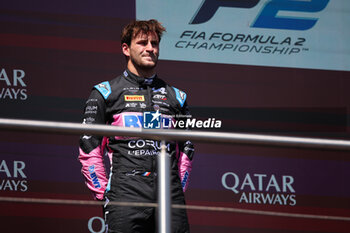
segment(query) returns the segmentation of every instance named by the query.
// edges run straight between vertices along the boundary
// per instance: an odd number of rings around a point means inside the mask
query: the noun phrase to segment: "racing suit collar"
[[[153,81],[156,77],[156,74],[148,78],[138,76],[130,71],[130,70],[126,68],[126,69],[123,74],[124,74],[125,78],[129,79],[130,81],[135,82],[139,84],[147,85],[151,85]]]

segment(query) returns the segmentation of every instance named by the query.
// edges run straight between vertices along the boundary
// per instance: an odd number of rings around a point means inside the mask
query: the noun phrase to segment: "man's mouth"
[[[142,56],[148,60],[153,60],[153,58],[154,57],[150,56],[146,55],[148,56]]]

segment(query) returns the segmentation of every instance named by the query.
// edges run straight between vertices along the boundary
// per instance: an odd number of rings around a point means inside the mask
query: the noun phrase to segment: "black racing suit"
[[[124,137],[125,136],[107,137],[84,135],[80,137],[80,152],[79,159],[82,165],[82,172],[86,180],[87,185],[97,200],[106,199],[104,211],[106,226],[109,232],[156,232],[156,209],[147,207],[123,207],[107,204],[110,201],[145,202],[157,202],[157,156],[160,152],[160,142],[148,139]],[[186,99],[186,94],[176,88],[170,86],[156,76],[148,79],[137,76],[126,69],[122,75],[108,82],[102,82],[94,87],[89,98],[86,103],[83,124],[105,124],[128,127],[154,127],[171,128],[178,116],[189,116]],[[194,150],[191,141],[184,142],[166,142],[167,151],[171,157],[171,195],[173,204],[185,204],[184,191],[187,187]],[[189,232],[186,210],[182,209],[172,209],[172,232]],[[108,155],[111,166],[108,180],[103,160],[104,155]],[[160,117],[151,114],[160,113]],[[153,116],[157,117],[154,122]]]

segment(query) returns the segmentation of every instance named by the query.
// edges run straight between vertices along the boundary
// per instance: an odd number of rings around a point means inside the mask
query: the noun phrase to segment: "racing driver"
[[[146,21],[133,21],[123,28],[121,39],[121,47],[127,61],[127,68],[121,75],[110,81],[105,81],[93,87],[92,91],[86,103],[83,124],[106,124],[127,127],[157,127],[170,128],[178,116],[189,116],[185,92],[169,85],[157,76],[155,71],[159,54],[159,42],[165,29],[156,19]],[[157,202],[157,156],[160,152],[160,141],[119,136],[107,137],[84,135],[80,139],[80,152],[79,159],[82,165],[82,171],[88,187],[92,192],[96,200],[102,200],[106,202],[103,208],[107,232],[157,232],[157,222],[156,209],[152,207],[130,207],[109,205],[109,201],[146,202]],[[166,147],[171,159],[171,195],[173,204],[185,204],[184,192],[187,188],[194,149],[190,141],[182,142],[167,142]],[[172,209],[172,232],[182,233],[189,232],[189,227],[186,209]],[[111,166],[108,179],[103,160],[104,155],[108,155]]]

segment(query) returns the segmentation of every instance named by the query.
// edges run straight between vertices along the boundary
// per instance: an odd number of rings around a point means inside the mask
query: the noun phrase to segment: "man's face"
[[[133,38],[129,47],[125,42],[122,46],[124,54],[130,58],[128,65],[130,65],[137,69],[144,70],[152,70],[156,65],[158,60],[159,52],[159,40],[157,34],[153,32],[146,34],[141,32]]]

